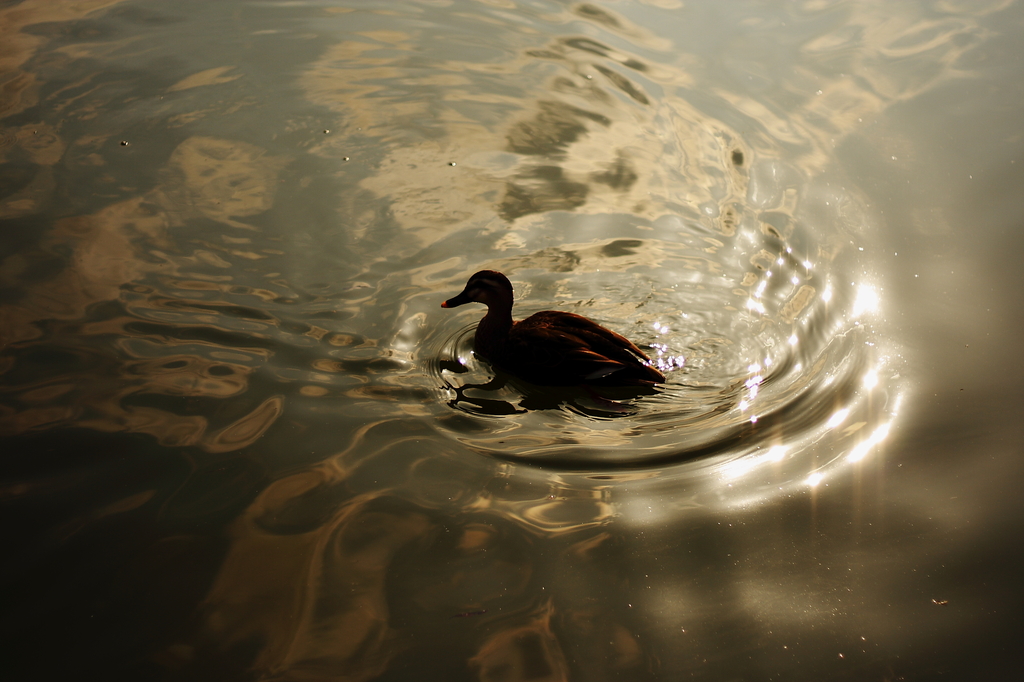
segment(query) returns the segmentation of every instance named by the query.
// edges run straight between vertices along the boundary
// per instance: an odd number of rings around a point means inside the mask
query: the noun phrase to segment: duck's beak
[[[464,291],[456,296],[445,301],[441,305],[442,308],[453,308],[473,301]]]

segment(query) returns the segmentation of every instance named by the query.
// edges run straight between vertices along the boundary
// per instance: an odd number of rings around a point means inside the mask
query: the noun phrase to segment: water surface
[[[1017,2],[815,3],[405,1],[401,2],[14,2],[0,6],[0,423],[7,599],[0,619],[19,680],[101,669],[117,677],[187,679],[531,680],[676,679],[972,679],[1011,670],[1019,620],[1021,427],[1018,278],[1021,168],[1022,12]],[[480,306],[440,309],[477,269],[501,269],[517,287],[517,317],[550,308],[580,312],[637,341],[669,377],[664,387],[607,402],[580,391],[542,391],[515,382],[481,389],[495,374],[471,349]]]

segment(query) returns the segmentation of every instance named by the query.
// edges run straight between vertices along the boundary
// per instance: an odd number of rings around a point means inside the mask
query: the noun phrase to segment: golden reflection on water
[[[251,144],[196,136],[182,142],[172,153],[164,173],[166,181],[143,196],[111,204],[94,214],[58,219],[36,249],[15,254],[0,262],[0,282],[24,294],[15,302],[0,307],[0,343],[8,347],[43,338],[42,324],[63,321],[69,344],[76,333],[98,338],[113,334],[126,340],[137,336],[129,330],[135,318],[125,317],[84,324],[90,307],[103,301],[134,301],[134,291],[150,290],[137,284],[151,277],[186,277],[196,266],[230,270],[235,264],[265,257],[242,247],[245,237],[206,243],[189,254],[178,253],[169,231],[200,215],[238,228],[255,229],[238,219],[266,211],[272,204],[282,163]],[[9,435],[72,424],[107,432],[122,431],[148,433],[164,445],[194,445],[211,452],[227,452],[254,443],[281,414],[281,397],[270,397],[233,423],[212,428],[204,416],[178,414],[150,406],[124,404],[135,396],[156,395],[226,399],[246,391],[251,367],[192,356],[175,356],[174,342],[153,340],[147,344],[120,343],[125,360],[101,367],[84,365],[74,376],[65,376],[60,388],[32,383],[13,389],[25,406],[21,410],[0,412],[0,431]],[[54,275],[25,287],[21,282],[25,270],[56,253],[70,253],[65,266]],[[46,142],[27,146],[35,161],[54,163],[65,144],[54,134],[29,138]],[[181,282],[180,289],[216,289],[222,284]],[[218,318],[211,314],[206,321],[215,326]],[[151,297],[152,304],[162,305],[159,295]],[[110,378],[97,382],[96,371]],[[44,393],[52,399],[39,401]]]
[[[607,65],[658,80],[661,85],[681,85],[686,72],[655,67],[623,51],[586,37],[553,40],[544,50],[508,49],[506,58],[482,62],[447,59],[431,65],[435,76],[413,75],[408,62],[418,43],[415,35],[398,32],[363,32],[364,41],[348,41],[329,48],[301,79],[308,100],[345,114],[349,136],[326,137],[313,152],[358,163],[350,136],[381,135],[381,131],[420,127],[425,120],[436,130],[428,139],[388,140],[377,172],[359,181],[361,186],[388,200],[393,215],[421,249],[464,226],[489,222],[496,215],[522,232],[531,230],[537,221],[524,219],[557,210],[628,211],[656,218],[667,195],[680,203],[708,203],[710,196],[687,196],[687,188],[704,187],[704,182],[679,182],[675,170],[666,177],[661,169],[676,166],[680,174],[702,175],[733,150],[705,152],[720,146],[718,130],[701,136],[706,120],[682,99],[669,97],[649,112],[619,104],[614,92],[624,93],[643,108],[653,106],[641,85]],[[473,82],[503,74],[515,77],[547,61],[551,97],[531,104],[517,92],[521,78],[489,91],[461,89],[470,74]],[[631,40],[645,39],[648,48],[659,45],[636,26],[597,7],[582,5],[572,9]],[[666,124],[687,146],[674,164],[656,142]],[[472,119],[461,113],[468,103],[486,104],[504,113],[501,118]],[[381,92],[391,92],[399,84],[423,95],[416,97],[389,96],[389,107],[378,107]],[[742,174],[736,176],[741,183],[735,198],[742,196]],[[735,133],[725,132],[727,139],[738,139]]]
[[[235,66],[223,66],[215,68],[207,69],[191,75],[179,81],[167,89],[168,93],[198,87],[217,85],[230,82],[241,77],[241,74],[228,74],[236,68]]]
[[[268,211],[273,204],[278,184],[277,179],[286,162],[269,154],[262,148],[241,141],[203,137],[190,137],[177,146],[169,159],[168,171],[183,175],[183,184],[168,182],[158,190],[170,195],[161,202],[169,209],[177,211],[192,209],[227,226],[253,229],[251,225],[235,218],[255,215]],[[233,254],[252,260],[263,258],[260,254],[247,250],[233,249]]]
[[[39,83],[34,74],[26,72],[21,69],[45,42],[46,38],[22,31],[27,27],[44,22],[70,22],[118,4],[123,0],[54,0],[44,3],[16,3],[0,9],[0,33],[3,37],[3,45],[0,49],[0,119],[21,112],[37,103]]]
[[[566,679],[568,669],[564,639],[568,633],[602,665],[624,671],[644,664],[646,657],[633,625],[619,615],[614,595],[596,595],[584,585],[601,574],[603,557],[620,542],[606,529],[612,517],[606,501],[609,485],[583,487],[549,477],[548,493],[526,500],[523,486],[510,467],[477,492],[457,489],[461,499],[439,497],[436,490],[417,491],[405,484],[354,494],[351,485],[367,462],[366,445],[382,448],[372,457],[391,456],[407,471],[441,465],[437,454],[399,455],[406,447],[392,436],[396,426],[382,422],[361,428],[351,446],[328,461],[271,483],[230,527],[232,543],[202,607],[204,633],[185,649],[202,649],[207,641],[226,648],[254,639],[263,643],[253,664],[259,670],[304,670],[311,673],[345,670],[351,679],[369,679],[379,674],[408,648],[408,630],[417,630],[449,642],[456,637],[481,679]],[[559,543],[558,556],[535,554],[540,543]]]

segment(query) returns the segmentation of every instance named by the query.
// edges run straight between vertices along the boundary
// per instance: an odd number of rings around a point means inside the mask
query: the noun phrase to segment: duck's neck
[[[488,311],[478,326],[475,337],[475,351],[486,359],[493,362],[501,355],[507,340],[509,332],[513,324],[511,312],[511,306],[496,306],[488,306]]]

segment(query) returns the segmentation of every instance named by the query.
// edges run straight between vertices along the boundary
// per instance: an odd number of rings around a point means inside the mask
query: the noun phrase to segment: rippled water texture
[[[995,679],[1012,663],[1021,604],[1020,391],[1018,272],[1021,215],[1024,11],[1013,1],[911,3],[429,0],[398,2],[23,2],[0,3],[0,498],[5,536],[3,629],[19,679],[53,679],[95,669],[134,679],[528,680]],[[580,313],[636,341],[668,378],[655,389],[602,395],[502,381],[472,350],[482,305],[440,308],[479,269],[502,270],[515,285],[517,319],[548,308]]]

